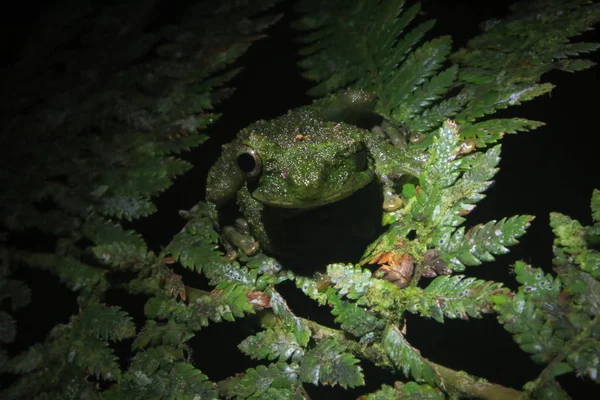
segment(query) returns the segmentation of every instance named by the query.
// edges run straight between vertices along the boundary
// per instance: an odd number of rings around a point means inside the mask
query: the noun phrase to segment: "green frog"
[[[265,213],[272,209],[284,209],[296,213],[324,206],[345,199],[377,179],[383,189],[383,210],[391,211],[401,206],[403,200],[394,192],[394,181],[405,175],[417,176],[424,161],[423,153],[407,152],[405,134],[384,119],[370,129],[357,125],[369,124],[374,116],[375,98],[367,92],[351,90],[316,101],[310,105],[289,111],[286,115],[269,121],[258,121],[239,132],[235,140],[223,146],[221,155],[208,174],[206,200],[220,210],[235,198],[242,217],[231,224],[219,227],[230,259],[234,257],[238,248],[248,255],[256,253],[260,248],[276,254],[272,234],[265,226]]]

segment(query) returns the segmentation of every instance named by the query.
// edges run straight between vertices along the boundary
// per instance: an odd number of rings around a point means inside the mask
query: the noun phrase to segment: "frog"
[[[232,224],[221,226],[221,221],[217,222],[228,260],[235,258],[238,248],[249,257],[261,250],[277,254],[272,234],[265,225],[265,213],[273,209],[282,209],[297,213],[341,201],[359,191],[376,179],[380,185],[383,196],[383,210],[387,212],[397,209],[403,204],[395,189],[395,182],[402,176],[418,176],[426,159],[424,153],[407,151],[406,136],[392,121],[375,114],[376,98],[372,94],[359,90],[348,90],[316,101],[309,105],[290,110],[284,115],[268,121],[260,120],[241,130],[232,141],[224,145],[220,156],[209,172],[206,185],[206,200],[219,214],[225,205],[235,200],[240,217]],[[378,118],[383,120],[375,124],[368,121]]]

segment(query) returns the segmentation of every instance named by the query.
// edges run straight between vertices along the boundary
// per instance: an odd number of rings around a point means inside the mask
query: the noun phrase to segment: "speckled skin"
[[[407,173],[414,175],[418,173],[420,162],[407,156],[405,149],[394,145],[379,133],[343,122],[352,119],[358,114],[373,107],[373,98],[363,92],[355,91],[329,97],[302,108],[292,110],[282,117],[269,121],[259,121],[242,130],[233,141],[223,146],[222,155],[209,172],[207,184],[207,201],[219,207],[236,197],[239,209],[250,228],[250,234],[257,239],[262,248],[273,251],[271,241],[262,221],[264,206],[295,209],[310,209],[338,201],[349,196],[369,183],[376,175],[384,188],[384,209],[392,209],[398,197],[393,192],[392,179]],[[255,245],[249,246],[247,236],[242,240],[235,234],[225,239],[250,254],[258,249]],[[240,166],[240,159],[249,160],[250,166]]]

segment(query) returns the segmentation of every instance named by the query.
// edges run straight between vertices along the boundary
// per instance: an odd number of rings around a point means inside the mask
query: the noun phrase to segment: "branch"
[[[523,392],[497,384],[488,382],[484,379],[473,376],[463,371],[456,371],[423,358],[436,372],[442,380],[445,391],[467,397],[489,400],[511,400],[518,399],[523,393]],[[307,323],[311,330],[313,338],[333,338],[345,346],[356,355],[369,360],[379,367],[383,367],[391,369],[395,369],[392,362],[383,348],[377,344],[366,346],[360,344],[354,340],[348,338],[343,331],[323,326],[313,321],[297,317]]]

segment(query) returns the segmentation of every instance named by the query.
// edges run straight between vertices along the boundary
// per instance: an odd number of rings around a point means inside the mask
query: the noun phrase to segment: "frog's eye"
[[[259,156],[255,150],[248,146],[241,146],[238,152],[236,160],[237,165],[241,172],[245,175],[247,179],[255,179],[259,176],[262,171],[262,162]]]

